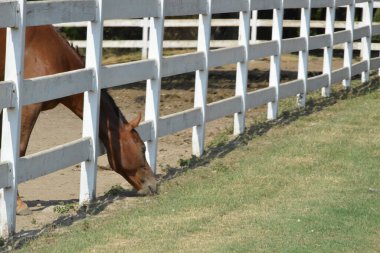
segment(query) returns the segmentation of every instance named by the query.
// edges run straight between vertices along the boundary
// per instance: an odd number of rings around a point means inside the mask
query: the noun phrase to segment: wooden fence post
[[[101,82],[102,51],[103,29],[103,0],[97,0],[96,5],[96,20],[94,20],[88,24],[87,33],[86,65],[86,68],[93,68],[93,89],[84,93],[83,124],[83,137],[90,137],[92,149],[90,160],[81,163],[80,193],[80,197],[79,201],[81,205],[91,202],[96,198],[96,186],[97,164],[97,157],[99,145],[98,137],[99,127],[100,96],[101,92],[100,84]]]
[[[24,66],[25,25],[26,4],[26,0],[18,0],[17,21],[17,27],[7,28],[6,51],[5,80],[14,82],[14,91],[13,95],[14,103],[14,107],[4,109],[3,116],[2,137],[1,162],[9,162],[10,176],[10,187],[4,188],[0,190],[0,212],[1,236],[7,238],[15,232],[16,220],[16,207],[17,193],[19,160],[20,138],[21,113],[22,107],[21,103],[23,82]]]
[[[310,28],[311,8],[311,0],[308,0],[308,6],[304,8],[301,9],[301,18],[300,37],[305,39],[306,45],[305,49],[304,50],[299,52],[298,78],[299,79],[303,80],[304,92],[297,95],[298,105],[299,106],[303,107],[307,104],[306,103],[308,76],[308,69],[309,47]]]
[[[275,87],[276,91],[275,101],[268,103],[267,117],[270,121],[277,118],[278,110],[279,92],[281,68],[281,58],[282,38],[283,28],[284,0],[282,0],[281,5],[279,9],[274,9],[273,12],[272,38],[273,41],[277,41],[279,49],[278,54],[271,56],[270,64],[270,68],[269,87]]]
[[[343,66],[348,68],[348,78],[344,80],[343,81],[343,85],[345,88],[349,88],[351,86],[352,72],[353,47],[353,41],[354,35],[353,37],[354,28],[355,8],[355,2],[354,0],[347,6],[346,15],[346,30],[350,31],[350,41],[346,42],[344,48],[344,62]]]
[[[333,54],[334,38],[334,34],[335,12],[336,8],[335,5],[335,1],[333,1],[333,6],[331,7],[327,7],[326,10],[326,21],[325,34],[329,35],[330,39],[330,44],[329,46],[324,48],[324,52],[323,73],[328,75],[328,86],[322,88],[322,96],[325,97],[329,97],[331,92],[331,85],[332,87],[331,78],[333,69],[332,62]]]
[[[143,21],[143,29],[142,44],[143,42],[142,51],[142,59],[147,59],[148,55],[149,45],[149,20],[148,18],[144,18]]]
[[[236,85],[235,96],[240,96],[242,100],[242,105],[241,112],[234,114],[234,135],[238,135],[243,133],[245,129],[246,102],[247,91],[248,75],[248,60],[249,54],[250,32],[250,28],[251,2],[252,1],[248,0],[248,9],[244,11],[240,11],[240,15],[239,36],[239,45],[244,47],[244,61],[237,63],[236,81]]]
[[[151,139],[145,143],[147,147],[146,157],[151,168],[155,173],[156,171],[157,145],[158,145],[158,128],[160,113],[160,97],[162,70],[163,41],[165,12],[164,11],[164,0],[159,0],[158,3],[159,4],[160,16],[151,18],[149,33],[149,47],[148,58],[155,60],[157,69],[155,78],[147,80],[146,100],[145,113],[145,121],[152,121],[152,128]]]
[[[257,10],[253,10],[252,12],[251,23],[251,34],[250,43],[256,43],[257,39],[257,32],[258,28],[257,24],[258,20],[258,12]]]
[[[363,62],[364,61],[366,61],[367,68],[366,71],[362,72],[361,78],[363,83],[364,82],[369,82],[370,72],[371,51],[372,31],[373,9],[373,0],[371,0],[365,3],[364,2],[362,17],[362,21],[364,26],[368,26],[369,28],[369,34],[361,39],[361,43],[362,47],[361,48],[362,52],[361,53]]]
[[[212,17],[211,10],[212,0],[207,0],[208,8],[207,14],[199,14],[198,41],[198,52],[202,52],[204,54],[205,64],[205,68],[201,70],[197,70],[195,80],[194,103],[194,107],[201,108],[201,124],[193,127],[192,140],[192,151],[194,155],[199,156],[203,155],[204,149],[204,142],[206,123],[207,97],[208,82],[209,68],[208,70],[209,62],[210,43],[211,29],[211,23]]]

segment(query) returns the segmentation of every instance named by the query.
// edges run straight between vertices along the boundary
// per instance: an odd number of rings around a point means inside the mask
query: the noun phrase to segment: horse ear
[[[132,129],[137,128],[141,120],[142,116],[141,112],[138,112],[137,116],[131,121],[129,123],[132,127]]]

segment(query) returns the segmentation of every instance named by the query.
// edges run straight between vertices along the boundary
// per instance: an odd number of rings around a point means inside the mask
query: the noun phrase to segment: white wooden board
[[[291,9],[306,8],[308,5],[308,0],[284,0],[284,2],[283,4],[285,9]]]
[[[264,105],[275,100],[276,96],[276,91],[275,87],[268,87],[256,91],[250,92],[247,95],[247,109],[254,108]]]
[[[249,60],[254,60],[266,57],[275,55],[279,55],[279,45],[278,41],[270,41],[268,42],[264,42],[251,45],[253,44],[251,44],[249,48]]]
[[[321,48],[333,46],[331,44],[330,35],[326,34],[322,34],[322,35],[311,36],[309,42],[309,50],[319,49]]]
[[[2,81],[4,82],[0,82],[0,109],[14,106],[15,101],[14,98],[14,92],[13,94],[14,84],[11,82],[6,82]]]
[[[345,6],[353,4],[355,1],[356,0],[336,0],[336,7]]]
[[[282,41],[281,53],[284,54],[301,51],[306,49],[306,42],[305,38],[299,37],[296,38],[284,39]]]
[[[247,11],[248,9],[248,0],[232,0],[234,1],[228,0],[221,0],[215,1],[216,0],[212,1],[212,8],[211,10],[212,14],[223,13],[230,13],[243,11]]]
[[[77,164],[88,159],[90,155],[91,151],[90,139],[86,138],[87,139],[80,139],[67,144],[61,145],[45,151],[23,157],[20,158],[20,166],[18,176],[18,181],[19,183],[27,181],[56,171],[67,167],[73,165]]]
[[[193,108],[188,110],[173,114],[161,117],[159,120],[159,127],[158,136],[160,137],[175,133],[185,129],[191,128],[191,127],[199,125],[201,122],[201,116],[202,116],[200,108]]]
[[[68,96],[75,94],[83,93],[84,91],[91,90],[93,86],[92,79],[93,78],[91,69],[80,69],[82,70],[77,70],[53,75],[35,78],[27,79],[24,82],[23,92],[22,105],[26,105]]]
[[[3,162],[1,163],[0,164],[0,189],[3,188],[11,186],[11,178],[12,174],[11,171],[11,167],[10,167],[8,162]]]
[[[304,89],[304,87],[303,80],[294,80],[280,85],[279,92],[279,98],[282,99],[289,97],[295,96],[300,93],[303,93]]]
[[[152,132],[152,122],[150,121],[145,121],[139,125],[136,130],[139,134],[141,138],[143,141],[147,141],[151,140]]]
[[[251,0],[251,10],[265,10],[280,9],[282,5],[282,0]]]
[[[106,0],[104,7],[104,20],[117,19],[135,18],[152,17],[158,17],[160,12],[159,11],[159,7],[158,0]]]
[[[128,63],[109,65],[103,66],[101,72],[101,88],[108,88],[146,80],[149,79],[156,78],[156,65],[155,61],[150,59],[151,60],[144,60]]]
[[[17,23],[16,14],[17,6],[17,2],[15,1],[4,1],[4,0],[0,2],[0,27],[16,27]]]
[[[167,16],[185,16],[190,15],[207,14],[208,10],[207,9],[207,1],[205,0],[165,0],[164,3],[164,15]]]
[[[358,75],[367,70],[367,65],[368,67],[367,63],[368,65],[367,61],[363,61],[356,63],[352,65],[351,75],[354,76]]]
[[[209,57],[209,68],[222,66],[239,62],[244,60],[244,47],[242,46],[239,46],[235,47],[225,48],[210,50]]]
[[[207,105],[206,114],[206,122],[212,121],[235,113],[241,112],[242,108],[242,101],[241,97],[235,97],[237,96],[225,99],[215,102],[211,103]]]
[[[334,84],[342,81],[348,78],[349,78],[349,71],[348,67],[344,67],[333,71],[332,74],[331,79],[331,83]]]
[[[311,2],[311,8],[320,8],[333,7],[334,5],[334,0],[314,0],[312,1]]]
[[[194,52],[196,53],[191,53],[185,54],[166,57],[163,57],[162,62],[162,77],[172,76],[190,72],[194,72],[197,70],[202,70],[206,68],[205,63],[205,58],[204,53],[200,52]]]
[[[351,42],[351,32],[349,30],[345,30],[343,31],[335,32],[334,35],[334,45],[343,44],[341,43]]]
[[[368,26],[363,26],[365,27],[355,28],[354,31],[353,35],[354,37],[354,41],[370,35],[370,27]]]
[[[59,23],[73,22],[84,21],[90,21],[95,20],[96,16],[95,15],[95,1],[89,0],[56,0],[52,1],[50,0],[48,1],[35,1],[27,3],[27,14],[26,21],[27,26],[34,26],[50,24]]]
[[[376,70],[380,68],[380,57],[375,57],[377,58],[372,58],[370,64],[370,69],[372,70]]]
[[[328,74],[323,74],[314,77],[308,78],[307,92],[315,91],[316,90],[320,89],[324,87],[327,87],[329,83],[329,78]]]

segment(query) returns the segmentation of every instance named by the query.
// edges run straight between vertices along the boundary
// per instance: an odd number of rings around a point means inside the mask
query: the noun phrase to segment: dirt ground
[[[80,171],[80,167],[76,165],[36,179],[21,184],[19,188],[20,194],[32,210],[32,214],[27,216],[17,216],[17,231],[19,235],[29,235],[38,234],[42,228],[49,224],[58,223],[62,217],[56,206],[63,204],[73,204],[78,203]],[[80,138],[82,122],[68,110],[61,105],[52,110],[43,112],[40,116],[33,132],[28,150],[28,155],[33,153]],[[165,115],[191,108],[193,107],[194,85],[194,73],[164,79],[162,83],[161,100],[161,115]],[[165,175],[168,168],[179,167],[179,160],[191,158],[191,129],[160,138],[158,157],[158,174]],[[145,83],[140,83],[109,90],[111,94],[128,119],[133,118],[138,111],[144,112],[145,94]],[[214,101],[233,96],[235,89],[235,64],[214,69],[210,73],[208,102]],[[119,185],[125,189],[131,189],[130,185],[119,175],[110,170],[98,169],[97,196],[101,199],[112,186]],[[258,60],[250,63],[249,91],[268,85],[268,77],[269,59]],[[211,122],[207,126],[206,143],[210,142],[217,134],[232,128],[232,116]],[[297,78],[297,56],[283,56],[282,65],[283,82]],[[322,58],[310,57],[310,72],[317,73],[322,70]],[[104,156],[99,159],[99,166],[108,167],[107,158]],[[334,68],[339,68],[343,65],[341,59],[334,59]],[[248,112],[247,125],[252,124],[254,113]]]

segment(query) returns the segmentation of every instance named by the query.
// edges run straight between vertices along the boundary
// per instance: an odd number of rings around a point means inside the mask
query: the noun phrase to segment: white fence
[[[142,29],[142,40],[103,40],[103,48],[125,48],[142,49],[142,57],[144,60],[147,56],[149,40],[149,22],[147,18],[142,18],[140,19],[129,19],[107,20],[104,23],[104,27],[120,28],[121,27],[137,27]],[[265,42],[257,40],[257,29],[264,27],[271,28],[274,22],[270,19],[258,19],[258,10],[253,10],[251,17],[251,29],[250,42]],[[187,28],[194,28],[198,27],[199,20],[194,18],[189,18],[185,19],[165,19],[164,28],[176,28],[180,29]],[[197,40],[164,40],[163,45],[164,48],[182,48],[186,49],[193,48],[197,48]],[[211,27],[235,28],[239,28],[239,19],[229,18],[230,19],[213,18],[211,22]],[[210,44],[211,48],[220,48],[237,46],[238,42],[235,40],[227,40],[223,39],[213,40],[211,38]],[[300,20],[283,20],[283,29],[290,28],[300,28]],[[310,28],[314,29],[317,28],[324,29],[326,26],[326,20],[310,20]],[[75,23],[66,23],[56,24],[57,27],[87,27],[87,22],[77,22]],[[69,40],[73,45],[80,48],[86,48],[86,40]],[[334,27],[338,29],[346,29],[346,21],[335,21]],[[372,50],[380,51],[380,43],[372,43]],[[359,41],[353,44],[354,50],[361,50],[361,44]],[[374,0],[374,8],[380,8],[380,2]],[[333,49],[344,49],[343,45],[335,45]],[[354,25],[358,27],[362,25],[362,21],[356,21]],[[373,23],[376,25],[380,24],[380,23]]]
[[[5,81],[0,84],[0,105],[4,110],[0,174],[0,207],[1,233],[5,238],[14,232],[15,226],[16,189],[19,183],[38,177],[82,161],[80,196],[80,204],[93,199],[96,176],[98,118],[94,117],[99,109],[100,89],[147,80],[145,122],[141,124],[138,130],[147,145],[147,158],[152,168],[156,168],[157,141],[159,137],[193,127],[193,153],[200,156],[203,152],[205,128],[207,122],[229,115],[234,115],[234,134],[241,134],[245,129],[245,113],[248,109],[268,104],[268,119],[276,118],[279,99],[298,95],[300,106],[305,105],[307,92],[320,89],[325,97],[329,95],[331,85],[343,81],[344,86],[349,87],[352,76],[361,74],[363,81],[367,81],[371,70],[380,68],[380,57],[370,58],[372,36],[380,35],[380,25],[372,25],[373,0],[169,0],[69,0],[28,2],[19,0],[0,2],[0,27],[8,27]],[[23,49],[25,26],[81,21],[90,21],[87,28],[86,69],[27,80],[23,80]],[[19,157],[20,115],[22,105],[63,97],[85,91],[83,138],[67,144],[29,156]],[[103,20],[139,18],[150,17],[149,52],[148,59],[129,63],[101,66]],[[198,52],[167,57],[163,56],[163,34],[165,17],[189,15],[199,14]],[[163,117],[159,113],[161,78],[187,72],[196,72],[194,108]],[[240,12],[239,31],[240,35],[236,46],[210,50],[210,37],[212,13]],[[230,98],[207,104],[208,68],[237,63],[236,95]],[[273,10],[273,41],[250,43],[250,23],[252,11],[266,9]],[[263,57],[271,57],[269,87],[247,93],[248,62]],[[302,10],[300,25],[301,29],[300,37],[282,40],[283,13],[285,8],[298,8]],[[280,84],[281,54],[298,51],[300,60],[298,80]],[[327,8],[325,34],[310,37],[310,13],[312,8]],[[308,51],[317,48],[325,49],[323,74],[308,78]],[[332,58],[333,46],[343,43],[345,52],[344,67],[336,70],[332,69]],[[346,30],[334,32],[335,11],[337,7],[347,8]],[[352,65],[353,42],[359,39],[362,43],[362,60]],[[355,4],[365,11],[359,27],[354,24]],[[77,84],[71,80],[81,80]]]

